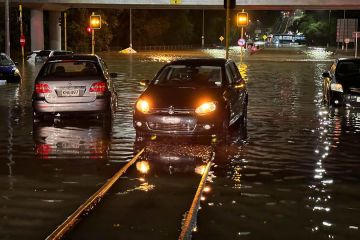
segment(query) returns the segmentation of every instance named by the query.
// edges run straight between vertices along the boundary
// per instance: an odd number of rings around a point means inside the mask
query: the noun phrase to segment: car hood
[[[194,109],[204,102],[209,101],[216,101],[218,102],[222,100],[222,88],[203,88],[181,87],[173,88],[175,87],[154,86],[149,86],[147,90],[142,94],[141,98],[148,100],[153,108],[167,108],[171,106],[175,108],[184,109]]]
[[[2,73],[6,73],[7,74],[12,73],[12,71],[14,67],[13,65],[8,65],[10,66],[0,66],[0,72]]]

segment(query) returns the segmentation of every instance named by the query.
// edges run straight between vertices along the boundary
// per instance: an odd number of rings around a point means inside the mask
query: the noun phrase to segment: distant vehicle
[[[46,61],[49,57],[55,56],[66,55],[73,54],[73,52],[72,51],[56,50],[42,50],[38,52],[35,57],[35,63],[42,63]]]
[[[21,81],[21,76],[20,72],[17,67],[17,62],[12,61],[12,60],[9,56],[4,53],[0,53],[0,83],[16,83]]]
[[[147,88],[141,95],[136,102],[133,118],[133,123],[136,130],[137,138],[152,135],[185,136],[216,136],[223,140],[228,134],[228,130],[230,126],[238,123],[246,125],[247,115],[248,94],[246,84],[244,80],[241,76],[237,67],[232,60],[207,58],[209,59],[186,59],[174,61],[164,66],[150,83]]]
[[[329,71],[323,73],[323,98],[326,103],[330,105],[337,106],[360,107],[360,59],[356,58],[342,58],[336,60],[332,65]]]
[[[82,114],[89,113],[93,113],[99,116],[108,116],[116,109],[117,99],[117,95],[112,81],[112,77],[116,77],[117,73],[109,73],[106,64],[100,57],[93,55],[78,54],[74,55],[54,56],[49,58],[47,62],[43,65],[35,81],[34,91],[32,99],[34,118],[43,118],[48,115],[74,113]]]
[[[35,50],[33,51],[32,51],[26,54],[26,60],[30,62],[35,62],[35,59],[36,55],[42,50]]]

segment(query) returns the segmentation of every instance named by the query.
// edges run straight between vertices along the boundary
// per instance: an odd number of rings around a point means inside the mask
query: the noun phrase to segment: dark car
[[[16,66],[17,63],[12,61],[11,58],[4,53],[0,53],[0,82],[7,83],[13,83],[20,82],[21,80],[21,75],[17,67]]]
[[[117,95],[111,78],[116,76],[116,73],[109,74],[106,64],[102,59],[95,55],[77,54],[79,55],[67,55],[50,57],[46,63],[42,67],[35,81],[32,104],[35,118],[45,116],[43,115],[70,113],[94,113],[100,115],[108,115],[116,108],[117,100]]]
[[[247,116],[248,93],[245,81],[241,76],[237,67],[232,60],[209,58],[204,59],[186,59],[173,61],[163,67],[149,84],[147,88],[136,101],[133,119],[133,124],[136,130],[137,137],[143,137],[155,135],[182,136],[221,136],[221,138],[227,135],[229,127],[234,124],[246,124]]]
[[[49,58],[53,56],[68,55],[73,53],[72,51],[58,50],[42,50],[38,52],[35,57],[35,63],[42,63],[46,61]]]
[[[360,107],[360,59],[356,58],[343,58],[341,59],[337,59],[332,65],[329,71],[323,73],[323,98],[326,103],[333,106]]]

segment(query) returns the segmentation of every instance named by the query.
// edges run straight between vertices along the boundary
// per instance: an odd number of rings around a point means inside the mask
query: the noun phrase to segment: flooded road
[[[247,138],[242,138],[238,130],[231,133],[231,143],[226,146],[213,147],[207,144],[177,142],[173,140],[149,142],[146,146],[146,152],[113,187],[102,203],[69,234],[68,239],[178,239],[185,216],[190,206],[201,177],[201,170],[205,162],[214,154],[215,158],[208,179],[208,191],[203,196],[191,239],[359,239],[360,195],[358,190],[360,179],[360,110],[329,109],[321,103],[321,74],[328,69],[334,56],[320,49],[279,49],[264,51],[246,58],[239,66],[243,76],[247,79],[249,96]],[[107,63],[111,72],[118,72],[120,76],[114,80],[119,96],[119,107],[111,123],[87,118],[60,119],[33,124],[31,104],[32,83],[40,67],[28,63],[22,68],[23,84],[0,85],[0,239],[44,239],[120,168],[130,160],[135,152],[143,147],[134,143],[135,132],[132,126],[132,108],[137,97],[144,89],[138,84],[141,79],[151,79],[164,63],[177,57],[225,56],[221,50],[209,50],[204,52],[142,53],[131,56],[125,56],[114,53],[101,54]],[[229,54],[235,60],[239,60],[235,50]]]

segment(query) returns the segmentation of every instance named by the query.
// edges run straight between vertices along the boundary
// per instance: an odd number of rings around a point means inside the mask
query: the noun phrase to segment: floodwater
[[[321,84],[321,75],[330,65],[335,56],[321,49],[293,48],[267,50],[245,58],[238,66],[248,83],[249,99],[247,137],[236,129],[231,132],[231,141],[228,145],[215,147],[204,143],[180,141],[175,139],[147,142],[145,153],[114,186],[98,206],[78,224],[66,239],[178,239],[181,227],[199,183],[204,163],[214,155],[214,163],[208,176],[207,191],[202,197],[191,239],[360,239],[360,190],[360,110],[330,109],[322,105]],[[82,118],[58,119],[33,124],[31,104],[32,83],[40,66],[28,63],[20,67],[24,78],[21,84],[0,85],[0,239],[44,239],[133,156],[144,144],[134,143],[135,133],[132,124],[132,111],[134,102],[143,89],[138,83],[141,79],[151,79],[165,62],[180,57],[224,56],[222,49],[190,52],[142,53],[130,56],[113,53],[100,54],[108,64],[110,71],[120,73],[115,82],[119,97],[119,107],[111,122],[105,122],[95,119]],[[238,52],[234,50],[229,53],[234,60],[239,61]]]

